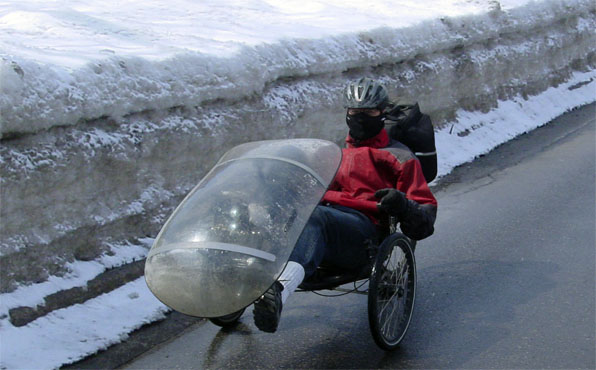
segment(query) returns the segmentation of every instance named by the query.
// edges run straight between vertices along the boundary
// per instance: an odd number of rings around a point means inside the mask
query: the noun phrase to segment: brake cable
[[[320,296],[330,298],[342,296],[356,292],[357,293],[362,293],[362,294],[366,293],[366,290],[362,291],[358,290],[360,288],[366,284],[370,279],[366,279],[358,286],[356,286],[357,282],[357,281],[353,282],[355,288],[338,294],[326,294],[320,293],[316,291],[310,291],[313,293]],[[331,289],[334,290],[338,290],[336,289]]]

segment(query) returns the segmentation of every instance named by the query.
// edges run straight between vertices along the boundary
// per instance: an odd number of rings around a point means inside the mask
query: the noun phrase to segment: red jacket
[[[391,141],[384,128],[378,135],[365,141],[357,142],[349,136],[346,138],[347,148],[343,149],[343,158],[339,169],[333,182],[323,198],[323,203],[335,204],[349,207],[361,211],[372,219],[374,223],[379,223],[380,214],[376,204],[380,200],[373,195],[376,191],[385,188],[394,188],[404,193],[409,200],[416,202],[416,208],[421,208],[427,213],[431,213],[431,229],[435,217],[437,202],[426,182],[419,162],[409,149],[400,143]]]

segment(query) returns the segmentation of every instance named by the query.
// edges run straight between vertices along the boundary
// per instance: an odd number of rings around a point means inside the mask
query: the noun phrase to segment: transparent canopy
[[[145,268],[145,278],[150,289],[163,303],[180,312],[199,317],[217,317],[229,314],[248,306],[266,291],[281,273],[308,219],[334,177],[341,160],[341,149],[329,141],[311,139],[263,141],[244,144],[229,150],[181,203],[160,231],[147,257]]]

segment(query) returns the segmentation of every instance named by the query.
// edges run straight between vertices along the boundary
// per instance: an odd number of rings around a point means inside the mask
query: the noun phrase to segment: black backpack
[[[429,116],[420,112],[419,105],[415,103],[411,104],[390,105],[386,114],[386,118],[385,122],[388,133],[391,138],[400,142],[407,146],[415,155],[419,160],[427,183],[431,182],[437,176],[437,158],[434,135],[434,129],[431,120]]]

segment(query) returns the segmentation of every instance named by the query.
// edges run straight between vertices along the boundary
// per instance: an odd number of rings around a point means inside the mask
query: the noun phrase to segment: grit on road
[[[250,307],[235,330],[224,330],[207,322],[199,322],[174,339],[153,349],[125,366],[130,369],[247,368],[595,368],[595,204],[595,129],[596,105],[593,104],[560,117],[549,125],[504,145],[473,163],[461,167],[445,178],[433,189],[440,203],[435,235],[419,243],[416,252],[418,275],[417,299],[413,321],[405,340],[397,351],[387,354],[374,344],[368,328],[366,296],[354,294],[333,298],[321,297],[311,293],[295,293],[287,302],[278,331],[274,334],[261,333],[255,328]]]

